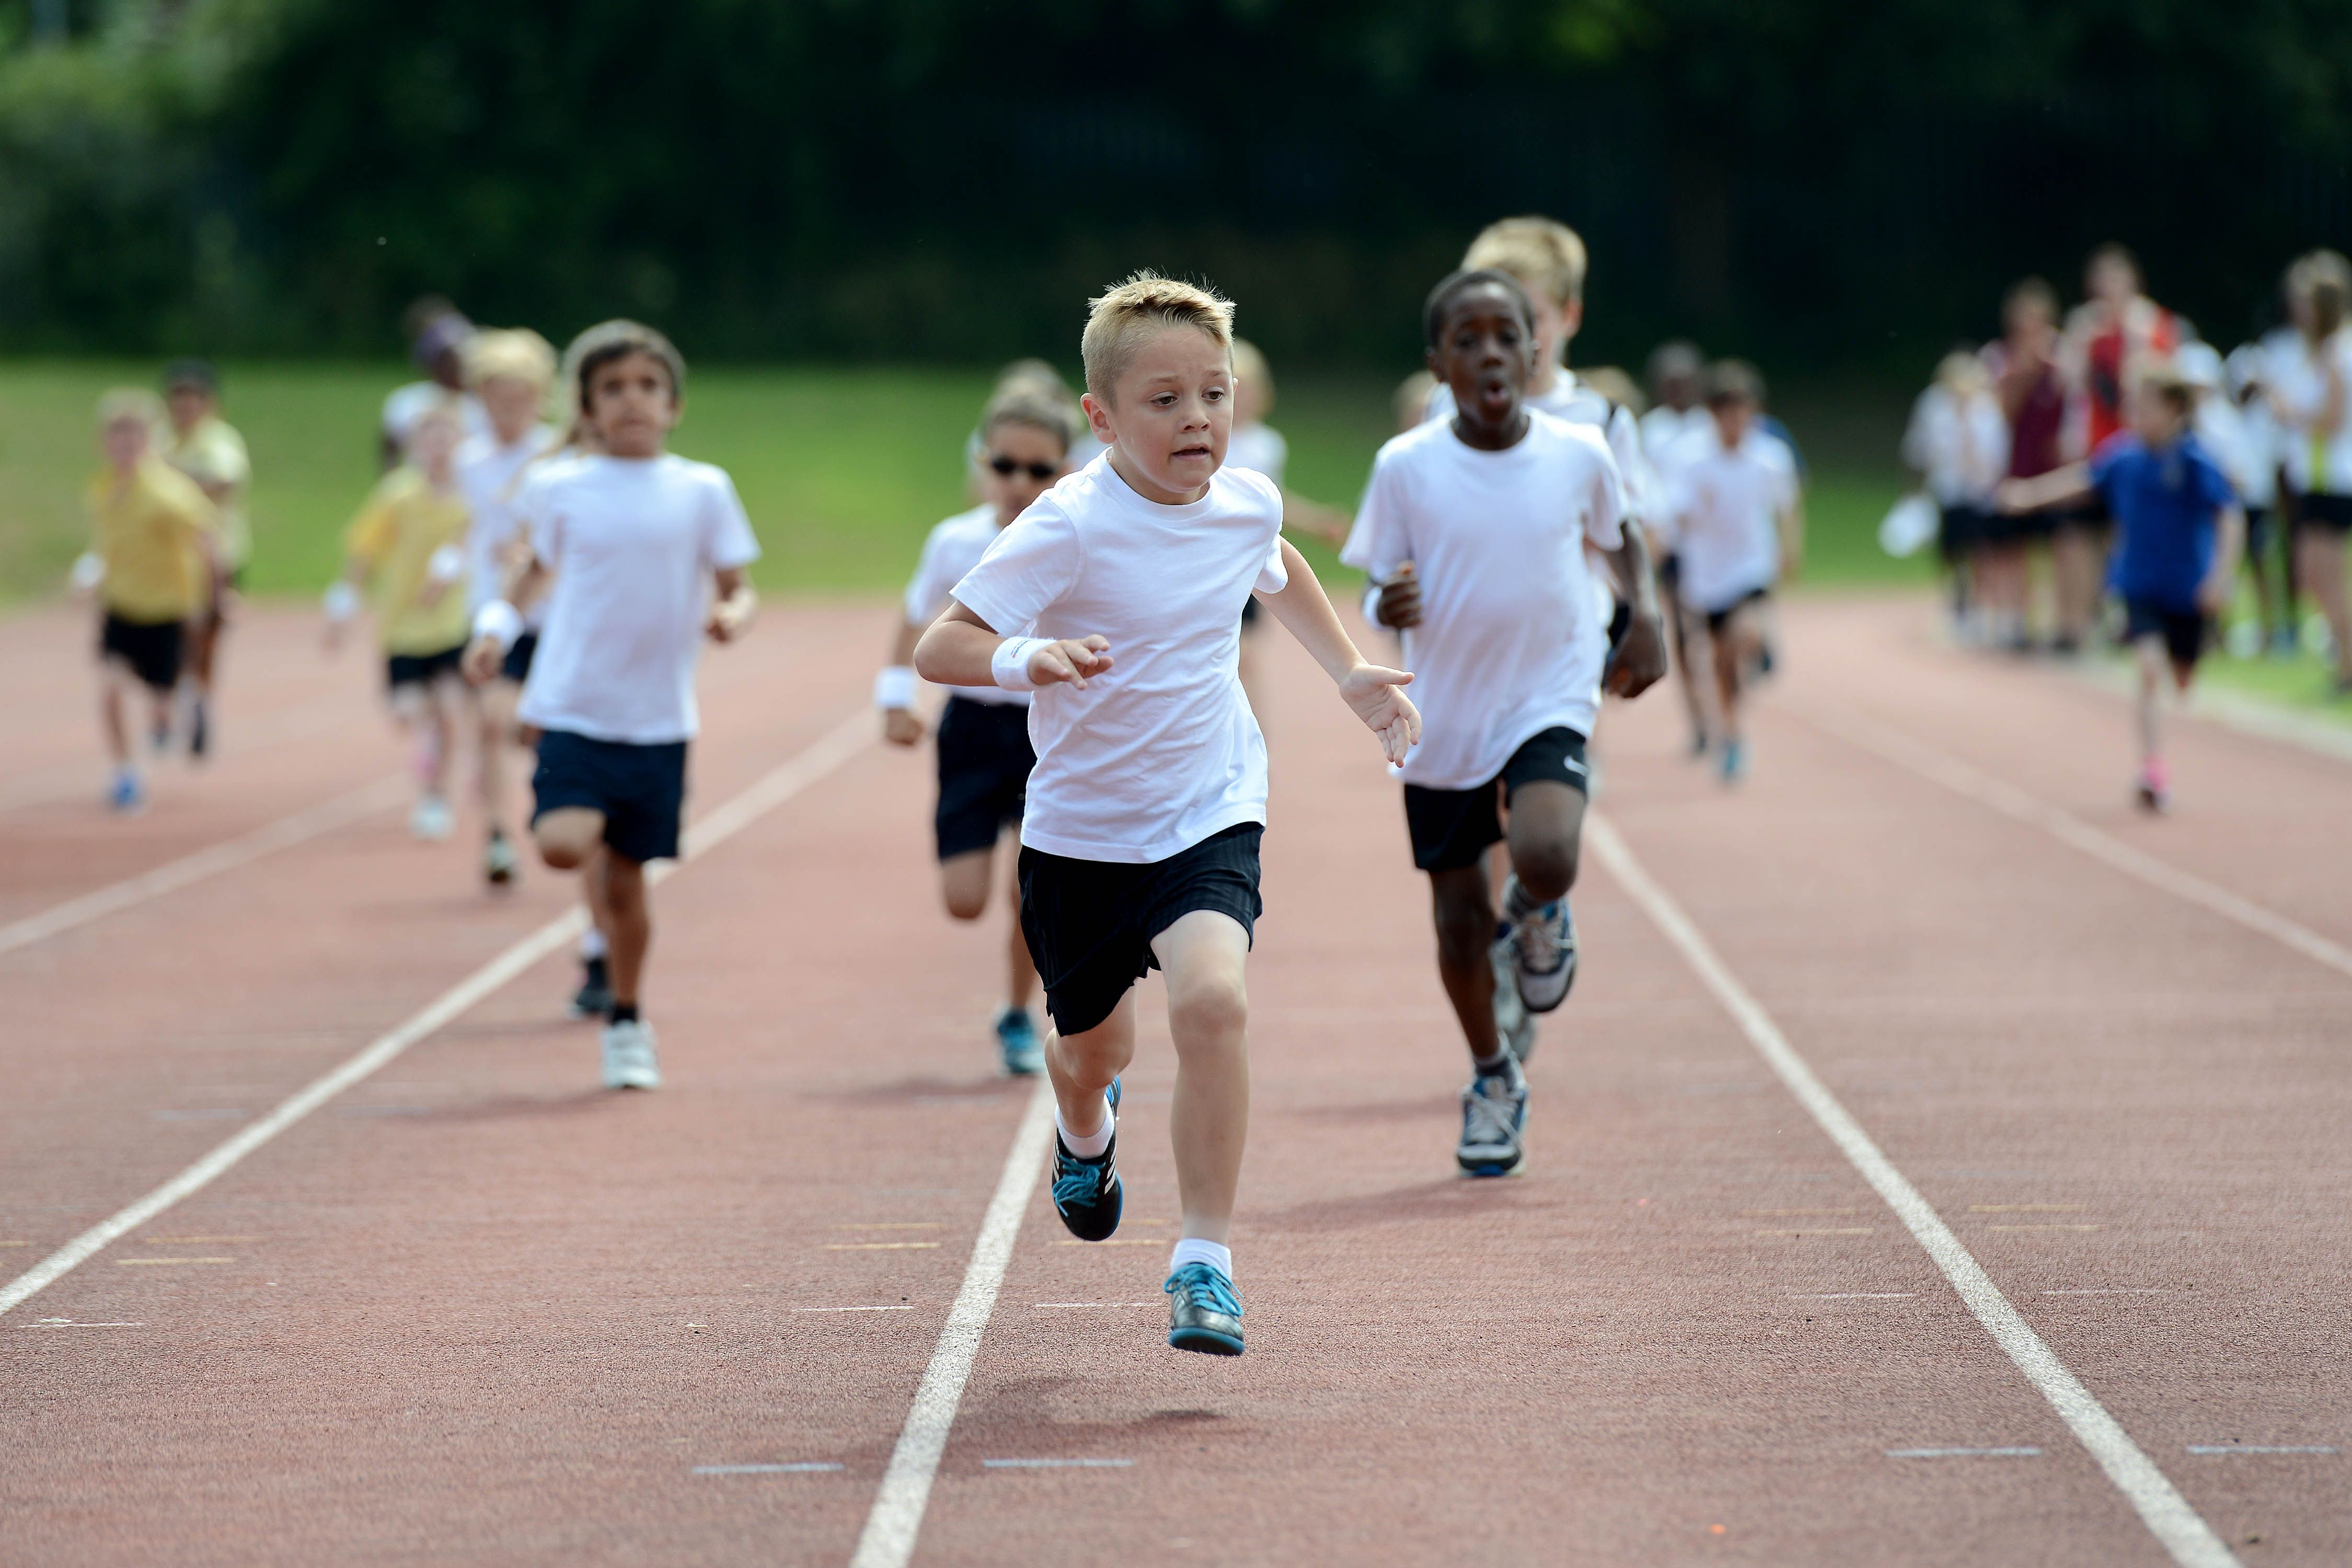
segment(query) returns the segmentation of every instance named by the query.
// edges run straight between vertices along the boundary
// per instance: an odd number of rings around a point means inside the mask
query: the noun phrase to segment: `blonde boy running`
[[[168,733],[171,700],[179,680],[186,624],[219,592],[225,575],[215,509],[195,484],[152,452],[152,438],[164,416],[161,401],[144,389],[117,389],[105,394],[98,405],[98,426],[105,466],[86,490],[93,541],[72,572],[76,587],[98,594],[102,612],[99,646],[101,673],[101,721],[114,772],[108,798],[115,811],[134,813],[145,804],[145,788],[135,765],[124,710],[127,691],[134,685],[146,688],[155,731]]]
[[[462,719],[472,700],[458,668],[469,622],[463,583],[469,514],[454,464],[462,427],[455,405],[442,404],[422,411],[411,429],[405,462],[381,479],[346,536],[346,575],[329,590],[326,599],[329,643],[333,647],[366,588],[385,665],[391,712],[415,746],[415,763],[420,789],[410,829],[420,840],[439,841],[453,830],[446,784]]]
[[[909,748],[919,743],[926,731],[915,706],[917,679],[911,661],[919,637],[949,606],[951,589],[975,566],[1000,532],[1066,472],[1074,423],[1063,404],[1037,387],[1018,385],[996,394],[982,415],[977,459],[982,504],[936,525],[927,539],[893,634],[890,661],[877,678],[876,697],[888,742]],[[951,688],[940,722],[937,745],[938,799],[934,822],[942,891],[950,913],[959,921],[977,921],[989,906],[997,844],[1006,825],[1020,822],[1029,773],[1035,761],[1028,732],[1030,695],[992,684]],[[1005,998],[993,1025],[1003,1065],[1008,1074],[1029,1077],[1044,1069],[1043,1044],[1029,1009],[1038,978],[1017,918],[1019,893],[1016,877],[1012,889],[1016,917],[1010,931]]]
[[[184,676],[189,691],[187,743],[192,757],[207,755],[211,735],[210,702],[219,647],[227,620],[229,593],[236,589],[252,550],[245,502],[252,471],[243,437],[221,417],[217,376],[209,363],[190,359],[173,363],[163,378],[170,433],[163,452],[165,461],[192,479],[217,509],[225,581],[189,624]]]
[[[1242,605],[1255,593],[1320,664],[1394,763],[1418,738],[1420,717],[1401,689],[1412,677],[1363,661],[1304,560],[1281,537],[1282,497],[1264,477],[1223,468],[1233,421],[1232,304],[1203,289],[1142,271],[1093,300],[1083,338],[1087,416],[1108,452],[1058,485],[999,535],[916,648],[916,669],[934,682],[1035,690],[1030,730],[1038,750],[1021,829],[1023,923],[1055,1027],[1045,1051],[1059,1116],[1053,1201],[1066,1227],[1083,1240],[1102,1240],[1117,1228],[1123,1198],[1114,1163],[1118,1076],[1134,1054],[1134,983],[1153,967],[1164,971],[1179,1069],[1171,1124],[1183,1220],[1171,1264],[1171,1347],[1232,1355],[1244,1349],[1228,1245],[1249,1105],[1244,970],[1259,902],[1259,842],[1265,818],[1266,752],[1236,672]]]

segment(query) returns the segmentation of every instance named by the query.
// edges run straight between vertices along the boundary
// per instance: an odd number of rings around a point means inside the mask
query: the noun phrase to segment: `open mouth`
[[[1182,447],[1175,449],[1171,454],[1171,459],[1179,461],[1196,458],[1205,460],[1213,458],[1213,455],[1211,447],[1204,444]]]

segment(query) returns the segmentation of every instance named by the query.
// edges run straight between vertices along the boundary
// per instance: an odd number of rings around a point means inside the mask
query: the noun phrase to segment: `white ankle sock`
[[[1108,1147],[1115,1130],[1115,1119],[1106,1098],[1102,1124],[1094,1133],[1083,1137],[1073,1134],[1056,1108],[1056,1121],[1063,1145],[1075,1156],[1091,1159],[1098,1156]]]
[[[606,957],[608,951],[607,939],[602,931],[592,925],[583,931],[580,939],[579,947],[580,954],[583,962]]]
[[[1489,1058],[1474,1058],[1474,1069],[1481,1075],[1509,1076],[1512,1059],[1507,1050],[1497,1050],[1494,1057]]]
[[[1176,1244],[1172,1251],[1170,1268],[1171,1274],[1189,1263],[1204,1263],[1214,1267],[1230,1279],[1233,1276],[1232,1253],[1228,1246],[1205,1239],[1184,1237]]]

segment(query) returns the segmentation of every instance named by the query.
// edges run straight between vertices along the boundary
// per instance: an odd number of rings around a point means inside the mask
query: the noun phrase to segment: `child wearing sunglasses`
[[[1011,383],[992,398],[982,416],[974,467],[982,500],[978,507],[943,521],[930,531],[894,630],[890,663],[877,676],[876,699],[887,741],[908,748],[920,742],[926,729],[915,708],[917,679],[910,664],[919,637],[949,606],[950,590],[978,562],[999,533],[1067,471],[1074,422],[1063,404],[1034,388]],[[994,686],[950,687],[938,730],[935,830],[944,901],[952,918],[967,921],[980,919],[989,906],[997,846],[1006,826],[1020,823],[1034,754],[1028,731],[1030,693]],[[1029,1007],[1038,979],[1016,918],[1010,924],[1005,994],[993,1026],[1004,1071],[1028,1077],[1043,1069],[1043,1046]]]

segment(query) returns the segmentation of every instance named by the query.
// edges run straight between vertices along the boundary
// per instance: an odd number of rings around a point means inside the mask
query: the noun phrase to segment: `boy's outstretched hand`
[[[1409,672],[1359,663],[1339,683],[1339,693],[1353,711],[1381,738],[1389,763],[1401,765],[1411,747],[1419,742],[1422,727],[1421,715],[1402,689],[1414,679]]]
[[[1026,668],[1031,679],[1038,686],[1066,682],[1079,689],[1087,689],[1087,678],[1110,670],[1113,661],[1107,638],[1096,634],[1081,639],[1065,639],[1045,643],[1031,653]]]
[[[1602,683],[1605,689],[1617,696],[1629,699],[1639,695],[1664,677],[1667,665],[1665,647],[1659,617],[1637,609],[1631,616],[1625,631],[1616,648],[1610,655]]]
[[[1422,618],[1421,593],[1412,563],[1407,562],[1399,566],[1395,574],[1381,585],[1375,613],[1381,626],[1396,630],[1410,629],[1420,626]]]

